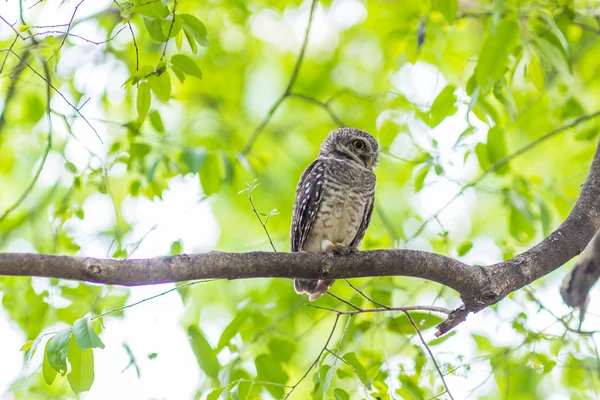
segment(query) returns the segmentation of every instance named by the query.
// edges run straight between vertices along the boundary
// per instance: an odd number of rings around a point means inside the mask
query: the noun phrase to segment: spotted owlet
[[[304,251],[310,252],[325,251],[341,254],[348,254],[357,250],[369,224],[373,210],[376,179],[373,169],[378,161],[378,145],[375,139],[367,132],[354,128],[341,128],[331,132],[322,144],[317,159],[308,166],[302,175],[297,187],[291,231],[291,252]],[[334,280],[318,280],[294,279],[295,291],[300,294],[307,293],[310,301],[314,301],[328,291]]]

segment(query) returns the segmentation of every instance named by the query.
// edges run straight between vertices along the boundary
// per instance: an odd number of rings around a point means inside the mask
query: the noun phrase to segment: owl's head
[[[341,159],[348,159],[359,163],[367,168],[372,169],[377,165],[379,145],[373,136],[362,130],[355,128],[339,128],[330,133],[321,146],[319,156]]]

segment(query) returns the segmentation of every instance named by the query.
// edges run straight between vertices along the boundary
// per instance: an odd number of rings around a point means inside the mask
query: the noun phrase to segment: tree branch
[[[579,309],[580,329],[585,316],[589,293],[591,289],[600,278],[600,233],[597,233],[581,255],[572,271],[564,278],[561,290],[561,295],[565,303],[571,307]]]
[[[479,311],[499,301],[512,292],[521,288],[555,270],[583,251],[600,227],[600,146],[596,151],[589,173],[576,204],[567,219],[550,235],[534,247],[510,260],[485,267],[472,266],[445,256],[416,250],[378,250],[361,252],[344,257],[332,257],[322,252],[271,253],[267,252],[234,253],[214,252],[192,255],[181,255],[148,259],[130,259],[124,260],[72,257],[40,254],[14,253],[0,254],[0,276],[30,276],[59,278],[128,286],[207,279],[290,278],[315,279],[334,279],[376,276],[406,276],[431,280],[452,288],[459,293],[463,301],[463,305],[450,313],[449,318],[438,326],[437,337],[447,332],[466,319],[469,313]]]

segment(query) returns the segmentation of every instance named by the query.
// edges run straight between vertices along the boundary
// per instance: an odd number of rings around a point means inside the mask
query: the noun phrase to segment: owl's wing
[[[326,161],[317,159],[306,168],[299,181],[296,192],[296,198],[294,206],[291,233],[291,252],[301,251],[305,245],[318,211],[319,205],[321,201],[323,192],[323,178],[326,165]]]
[[[374,191],[369,197],[365,206],[365,213],[363,214],[363,218],[360,226],[355,237],[349,246],[357,249],[365,234],[367,228],[370,222],[374,206]]]

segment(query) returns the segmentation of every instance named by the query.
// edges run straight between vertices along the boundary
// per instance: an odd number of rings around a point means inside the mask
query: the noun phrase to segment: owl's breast
[[[369,183],[364,180],[363,171],[347,168],[341,173],[332,168],[323,183],[323,195],[311,234],[309,236],[306,247],[308,251],[318,251],[323,240],[328,240],[333,243],[348,246],[355,238],[360,228],[372,190]]]

